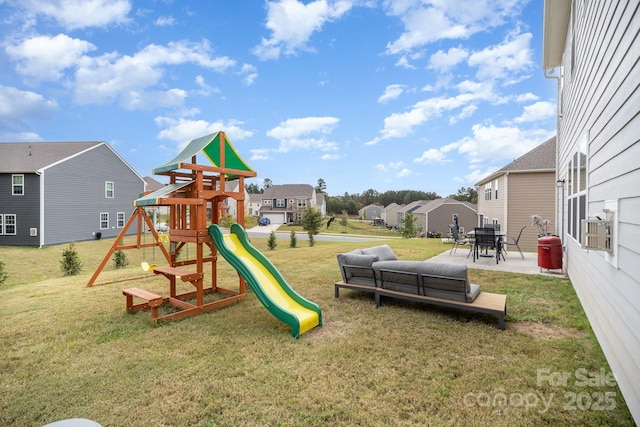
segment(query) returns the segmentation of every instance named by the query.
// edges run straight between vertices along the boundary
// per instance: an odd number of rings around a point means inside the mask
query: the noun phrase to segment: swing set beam
[[[133,278],[116,280],[99,283],[95,283],[98,277],[115,252],[121,250],[138,249],[152,247],[159,247],[167,261],[170,262],[171,258],[154,226],[142,206],[138,206],[114,241],[110,248],[90,279],[87,284],[88,288],[95,285],[104,285],[123,281],[140,279],[147,276],[141,276]],[[136,243],[125,245],[121,243],[129,229],[134,224],[134,220],[137,224]],[[154,239],[154,243],[144,243],[142,240],[143,220],[149,229]]]

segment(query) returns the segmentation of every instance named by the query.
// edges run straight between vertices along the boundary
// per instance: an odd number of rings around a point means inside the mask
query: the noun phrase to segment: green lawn
[[[333,283],[340,278],[335,254],[364,246],[358,243],[298,242],[298,248],[289,248],[289,239],[279,239],[277,248],[269,252],[265,238],[251,240],[275,265],[296,291],[322,307],[324,324],[295,340],[287,327],[266,311],[250,291],[246,299],[231,307],[170,323],[151,326],[148,313],[126,314],[122,288],[134,286],[167,295],[166,278],[142,272],[139,265],[142,260],[162,262],[159,250],[127,250],[131,265],[116,271],[111,262],[97,281],[143,276],[138,280],[91,287],[84,286],[113,241],[79,242],[76,246],[84,265],[81,276],[62,277],[59,266],[64,245],[40,249],[0,247],[0,260],[4,261],[10,278],[1,286],[0,426],[38,426],[64,418],[80,417],[93,419],[105,426],[338,426],[481,425],[634,425],[618,386],[612,384],[610,370],[568,279],[477,270],[470,270],[470,279],[485,291],[507,293],[506,331],[498,330],[496,317],[390,300],[376,310],[372,295],[343,290],[335,300]],[[402,259],[426,259],[447,249],[439,239],[394,239],[387,242]],[[219,264],[219,283],[226,287],[237,286],[237,275],[223,260]]]

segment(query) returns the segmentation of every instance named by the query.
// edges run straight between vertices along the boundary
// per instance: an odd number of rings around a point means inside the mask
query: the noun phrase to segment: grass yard
[[[266,238],[251,240],[277,267],[296,291],[322,307],[324,324],[295,340],[287,327],[262,307],[251,291],[243,301],[227,308],[170,323],[151,325],[148,313],[126,314],[122,288],[134,286],[167,295],[168,287],[165,278],[141,271],[141,260],[162,262],[159,250],[125,251],[132,264],[116,271],[111,262],[97,281],[145,276],[138,280],[91,287],[85,286],[113,240],[80,242],[75,246],[84,265],[80,276],[62,277],[59,264],[66,245],[41,249],[0,247],[0,260],[5,262],[9,278],[0,288],[0,377],[0,426],[38,426],[61,419],[78,417],[92,419],[105,426],[402,426],[425,425],[446,426],[635,425],[568,279],[470,269],[470,279],[489,292],[507,293],[506,331],[498,330],[496,317],[386,299],[384,306],[376,310],[372,295],[345,290],[335,300],[333,283],[340,279],[335,254],[359,247],[379,244],[316,242],[314,248],[299,240],[297,248],[289,248],[288,239],[279,239],[277,249],[268,251]],[[387,242],[401,259],[426,259],[448,248],[438,239],[393,240]],[[237,274],[223,261],[219,262],[219,283],[226,287],[237,286]]]

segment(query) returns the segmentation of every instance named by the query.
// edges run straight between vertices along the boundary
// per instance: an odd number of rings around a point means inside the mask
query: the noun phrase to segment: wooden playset
[[[164,297],[145,290],[133,287],[122,290],[126,300],[126,308],[128,312],[150,309],[152,322],[177,319],[224,307],[243,299],[245,295],[245,280],[239,275],[239,290],[226,289],[217,285],[217,249],[208,233],[207,217],[211,216],[211,223],[218,224],[222,213],[221,208],[227,198],[235,199],[237,206],[237,223],[244,225],[244,178],[257,176],[255,172],[243,161],[233,148],[223,131],[193,140],[176,158],[153,170],[153,174],[169,176],[169,184],[159,190],[145,195],[134,201],[135,211],[89,281],[87,286],[93,286],[99,274],[115,251],[151,247],[160,249],[168,265],[162,266],[143,264],[142,268],[167,277],[169,284],[169,295]],[[143,209],[150,206],[169,206],[168,252],[163,241],[168,235],[159,235]],[[121,243],[133,223],[138,224],[136,244],[125,245]],[[179,260],[178,255],[187,243],[195,246],[195,258]],[[180,310],[161,316],[158,308],[167,302]],[[193,291],[178,293],[176,284],[178,280],[193,285]],[[201,153],[210,160],[212,166],[196,164],[196,156]],[[153,243],[143,243],[144,224],[152,235]],[[215,293],[223,297],[205,303],[205,295]],[[144,301],[136,304],[134,298]],[[237,181],[237,185],[232,185],[232,181]]]

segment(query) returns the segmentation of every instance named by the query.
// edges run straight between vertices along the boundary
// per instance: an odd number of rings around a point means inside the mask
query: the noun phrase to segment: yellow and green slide
[[[291,327],[291,333],[293,337],[297,338],[302,334],[322,324],[322,316],[320,306],[300,296],[285,280],[273,264],[249,242],[243,227],[237,223],[233,223],[228,234],[222,232],[221,228],[216,224],[209,226],[208,231],[220,253],[239,274],[244,278],[265,308],[277,318]]]

